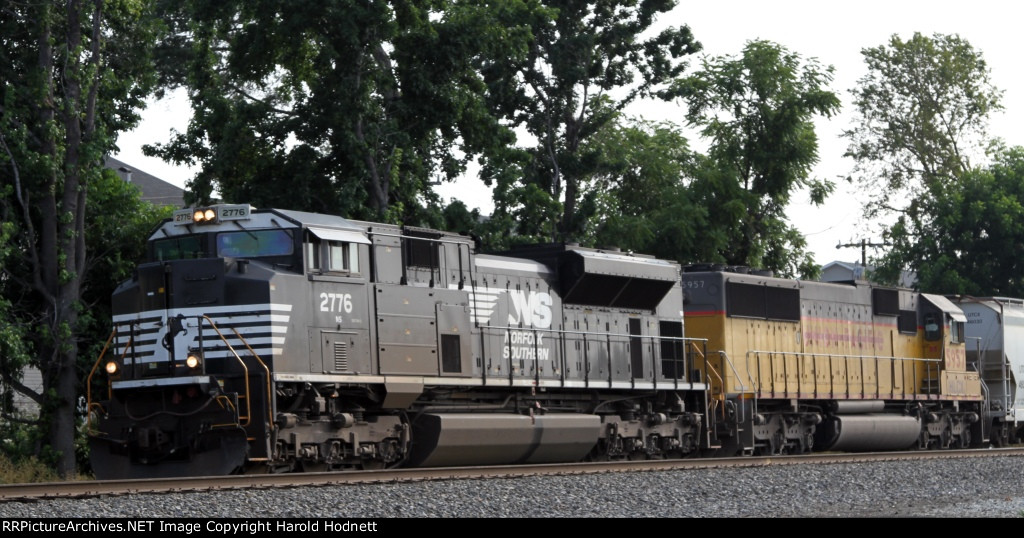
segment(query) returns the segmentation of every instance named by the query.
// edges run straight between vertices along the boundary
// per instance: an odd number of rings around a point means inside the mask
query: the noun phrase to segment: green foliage
[[[815,266],[805,251],[806,241],[786,220],[785,209],[795,191],[808,189],[813,203],[821,204],[834,187],[831,183],[809,177],[813,166],[818,160],[818,143],[813,121],[816,116],[830,117],[840,109],[839,98],[826,87],[832,80],[832,67],[821,67],[814,59],[807,60],[772,42],[752,41],[747,44],[739,57],[706,58],[697,73],[678,80],[664,95],[686,99],[688,124],[701,128],[702,135],[710,141],[709,155],[695,168],[694,203],[707,209],[712,228],[720,233],[717,244],[726,263],[771,269],[785,276],[813,276]]]
[[[15,303],[7,297],[0,295],[0,372],[11,372],[15,378],[20,379],[20,373],[30,362],[27,333],[28,327],[21,322],[14,307]],[[14,256],[14,252],[18,247],[16,240],[18,236],[16,223],[5,221],[0,223],[0,267],[6,267]],[[4,380],[2,389],[3,399],[0,403],[0,409],[8,413],[11,409],[12,387]]]
[[[943,185],[970,170],[970,158],[981,154],[989,142],[985,133],[990,113],[1003,109],[1000,103],[1002,93],[992,85],[989,70],[981,53],[957,35],[936,34],[930,37],[916,33],[907,42],[893,34],[888,44],[862,50],[868,71],[853,91],[857,115],[852,128],[843,133],[850,141],[846,155],[857,161],[852,178],[870,191],[872,196],[865,209],[868,216],[873,217],[907,209],[906,202],[934,195]],[[913,216],[905,224],[915,226]]]
[[[528,135],[527,142],[517,147],[495,148],[486,155],[481,179],[494,188],[496,234],[544,240],[578,240],[585,235],[589,220],[595,217],[595,194],[589,191],[603,166],[603,155],[586,142],[614,119],[620,110],[640,96],[655,96],[663,84],[680,74],[685,66],[682,59],[700,48],[687,27],[669,28],[653,34],[652,28],[657,16],[674,8],[676,1],[640,2],[633,0],[545,0],[541,9],[516,13],[505,24],[528,26],[532,38],[526,55],[480,66],[488,86],[487,101],[496,115]]]
[[[137,263],[145,257],[146,240],[154,228],[164,219],[171,217],[175,208],[171,206],[158,207],[141,200],[138,186],[121,179],[114,170],[104,169],[90,188],[90,195],[87,201],[87,212],[85,234],[90,260],[87,270],[81,301],[84,307],[79,319],[80,359],[78,363],[79,376],[83,381],[99,354],[112,329],[110,298],[117,285],[130,278]]]
[[[191,201],[208,202],[217,190],[225,200],[345,215],[349,217],[420,224],[436,216],[422,209],[437,203],[429,184],[438,180],[452,180],[464,171],[467,159],[489,147],[505,145],[512,135],[495,121],[481,99],[487,89],[474,64],[513,60],[524,52],[529,30],[521,24],[503,24],[532,9],[527,2],[512,0],[490,3],[430,0],[366,2],[347,0],[289,3],[235,0],[217,3],[189,2],[170,4],[167,16],[175,34],[161,55],[167,80],[188,86],[194,115],[186,132],[149,151],[171,161],[201,165],[201,171],[190,183]]]
[[[16,484],[60,481],[61,477],[57,471],[59,455],[47,442],[45,430],[21,416],[19,420],[0,420],[0,484]],[[76,443],[76,456],[81,463],[88,454],[77,450],[85,445],[83,440]]]
[[[34,457],[28,457],[12,459],[4,455],[0,455],[0,484],[23,484],[57,482],[61,480],[60,476],[53,470],[52,466]]]
[[[161,30],[159,21],[151,16],[149,0],[4,2],[0,10],[0,122],[0,212],[4,225],[0,235],[0,331],[5,353],[0,365],[3,384],[33,397],[41,406],[42,441],[33,452],[44,459],[50,454],[60,475],[75,474],[74,430],[78,380],[76,368],[84,323],[90,312],[83,299],[91,284],[86,277],[92,259],[86,245],[89,199],[92,189],[100,187],[102,157],[115,149],[116,134],[137,124],[137,112],[156,81],[151,65],[152,50]],[[41,393],[20,384],[20,370],[27,363],[40,369],[45,390]]]
[[[972,169],[949,180],[931,196],[918,201],[917,213],[930,216],[918,223],[911,223],[908,215],[901,215],[885,237],[894,247],[881,259],[876,276],[893,282],[903,268],[916,271],[919,289],[930,292],[966,294],[980,296],[1024,296],[1024,148],[1014,147],[998,155],[994,164],[984,169]]]
[[[0,455],[8,462],[34,458],[39,451],[38,447],[41,443],[43,436],[40,429],[21,422],[6,420],[0,422]]]
[[[562,205],[536,184],[529,183],[516,185],[507,191],[495,190],[494,197],[496,206],[500,207],[481,229],[482,241],[490,250],[503,250],[516,245],[548,242],[557,234],[555,228],[561,211]]]
[[[857,162],[852,176],[870,196],[865,208],[866,217],[895,216],[895,221],[883,233],[892,249],[880,259],[876,278],[895,280],[901,269],[917,269],[920,287],[949,293],[957,290],[980,289],[974,283],[994,286],[989,291],[1017,288],[1010,276],[990,268],[974,267],[982,272],[975,276],[964,271],[974,263],[963,258],[967,253],[988,251],[992,245],[988,235],[978,246],[966,245],[961,237],[969,231],[961,226],[973,224],[986,229],[980,218],[943,213],[954,208],[966,210],[984,204],[1000,215],[1010,210],[992,199],[958,200],[968,185],[982,189],[977,196],[997,196],[1010,186],[983,180],[986,173],[1008,168],[1006,161],[987,172],[973,169],[971,160],[997,144],[987,138],[986,129],[990,114],[1001,109],[1001,91],[992,86],[989,70],[981,53],[959,36],[938,34],[929,37],[916,33],[907,42],[894,35],[887,45],[862,50],[869,71],[853,90],[858,114],[853,127],[843,135],[851,141],[846,154]],[[989,226],[985,234],[1003,235]],[[996,282],[999,274],[1012,280]]]
[[[617,120],[609,124],[587,142],[587,150],[602,154],[603,158],[591,190],[595,206],[595,217],[583,240],[586,245],[611,246],[680,261],[684,263],[702,260],[712,260],[721,246],[707,227],[707,211],[694,204],[688,182],[692,182],[692,169],[697,159],[688,148],[687,141],[677,126],[663,122],[624,121]]]

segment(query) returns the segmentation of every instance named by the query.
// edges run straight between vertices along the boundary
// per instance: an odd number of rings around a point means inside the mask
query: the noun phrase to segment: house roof
[[[157,205],[169,205],[178,208],[185,208],[184,195],[184,189],[178,187],[115,158],[108,156],[104,160],[105,166],[117,172],[121,178],[138,186],[141,192],[141,199]]]
[[[839,261],[834,261],[824,265],[822,268],[821,280],[827,282],[838,282],[862,280],[866,280],[871,281],[870,274],[875,268],[873,265],[868,265],[865,272],[865,267],[859,263],[855,262],[851,263]],[[916,282],[916,273],[909,271],[902,271],[897,285],[901,287],[911,288],[915,286]]]

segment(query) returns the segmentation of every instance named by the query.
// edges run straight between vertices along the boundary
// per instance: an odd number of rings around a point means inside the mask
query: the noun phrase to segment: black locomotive
[[[180,210],[149,238],[149,259],[113,295],[115,330],[90,379],[88,422],[93,470],[100,479],[406,466],[571,461],[586,458],[681,457],[715,445],[709,425],[706,373],[694,369],[693,357],[706,353],[701,341],[684,339],[680,265],[636,254],[559,245],[541,245],[502,255],[480,255],[470,237],[433,230],[354,221],[327,215],[236,205]]]

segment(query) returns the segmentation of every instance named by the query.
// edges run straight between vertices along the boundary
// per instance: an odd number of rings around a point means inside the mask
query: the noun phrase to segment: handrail
[[[714,367],[708,363],[707,352],[707,339],[694,339],[684,343],[683,348],[682,361],[685,367],[687,353],[686,350],[691,349],[695,356],[700,359],[705,371],[702,376],[702,381],[708,377],[707,372],[708,368],[711,368],[714,374],[718,376],[717,371],[714,371]],[[722,382],[720,375],[718,380]],[[699,346],[696,344],[703,344]],[[724,389],[724,381],[723,386]]]
[[[861,373],[860,390],[863,397],[867,397],[866,387],[863,374],[864,360],[884,360],[892,365],[892,372],[894,379],[896,364],[900,362],[911,362],[924,364],[926,368],[926,377],[931,377],[933,366],[938,373],[942,358],[904,357],[897,357],[877,355],[856,355],[798,352],[763,350],[748,350],[746,356],[746,361],[748,365],[748,376],[750,372],[749,367],[751,360],[757,361],[756,365],[760,366],[759,358],[765,354],[773,365],[775,356],[781,355],[783,360],[788,357],[799,358],[810,358],[814,360],[818,358],[827,358],[831,363],[831,359],[857,359],[861,361]],[[754,383],[752,390],[756,393],[761,390],[760,383]],[[847,393],[857,384],[848,382],[846,383]],[[878,377],[876,372],[876,378],[875,397],[880,396],[877,384]],[[909,394],[916,395],[918,390],[915,370],[915,392]],[[788,377],[787,375],[786,395],[788,396]],[[798,361],[798,377],[800,365]],[[799,380],[797,384],[799,394]],[[836,391],[834,386],[832,392]]]
[[[750,389],[741,379],[741,377],[732,360],[724,350],[719,350],[719,354],[732,371],[735,377],[740,384],[740,391],[743,393],[749,393],[753,395],[754,401],[754,406],[753,413],[757,414],[758,400],[758,391],[757,384],[751,374],[751,370],[749,367],[749,356],[745,359],[748,363],[747,374],[748,381],[750,382]],[[743,410],[743,406],[738,406],[737,411],[739,412],[738,419],[741,422],[745,420],[745,416],[742,414]],[[723,380],[723,395],[725,389]]]
[[[721,388],[720,393],[717,398],[713,391],[714,383],[709,384],[712,388],[711,397],[719,401],[725,401],[725,391],[724,380],[714,367],[713,365],[708,364],[706,360],[705,361],[706,369],[710,371],[717,378]],[[725,407],[721,405],[721,410],[722,418],[725,419]]]
[[[215,322],[207,315],[193,316],[198,319],[205,320],[216,333],[221,341],[240,364],[242,368],[245,390],[244,398],[246,407],[244,421],[239,414],[239,424],[227,424],[223,426],[248,426],[251,422],[251,411],[250,372],[244,361]],[[92,395],[91,386],[93,378],[109,348],[110,344],[117,332],[117,328],[115,327],[94,364],[87,378],[87,429],[91,432],[91,411],[95,408],[103,409],[101,405],[92,401]],[[273,418],[271,375],[269,368],[236,328],[232,327],[231,329],[239,340],[257,361],[267,374],[267,422],[272,424]],[[123,367],[125,358],[132,346],[133,338],[129,337],[129,343],[125,345],[125,349],[121,357],[121,362]],[[111,389],[111,381],[108,378],[108,393]],[[205,360],[203,364],[205,370]]]
[[[264,369],[267,375],[266,379],[267,385],[267,401],[268,411],[267,420],[268,424],[273,424],[273,398],[270,397],[273,393],[271,382],[271,374],[269,368],[262,359],[252,348],[235,327],[232,327],[232,330],[238,338],[245,346],[252,355]]]
[[[510,382],[515,379],[511,332],[516,331],[528,332],[532,334],[534,354],[532,360],[538,360],[538,341],[537,334],[552,335],[564,344],[570,335],[582,336],[582,355],[584,362],[582,372],[586,383],[591,382],[588,346],[592,341],[587,336],[598,337],[592,342],[600,342],[608,354],[609,382],[612,378],[612,355],[609,350],[613,340],[617,343],[630,343],[620,339],[639,339],[643,342],[681,342],[684,347],[683,357],[679,360],[683,361],[682,377],[688,380],[685,352],[685,346],[702,342],[706,343],[707,339],[643,334],[617,333],[568,329],[561,329],[491,325],[480,325],[481,344],[486,342],[485,334],[505,333],[505,342],[500,347],[506,351],[507,357],[499,357],[499,364],[507,364],[508,370],[506,376]],[[564,350],[552,349],[556,358],[567,361]],[[539,381],[539,371],[534,364],[534,377]],[[657,381],[657,369],[653,370],[652,377]],[[560,377],[564,382],[564,363]],[[486,373],[490,362],[483,368]],[[657,354],[652,352],[652,356],[657,360]],[[519,375],[527,375],[525,371]],[[678,382],[679,378],[673,378]]]
[[[91,370],[87,377],[86,383],[87,395],[86,430],[91,432],[91,410],[93,406],[91,394],[92,381],[93,377],[110,345],[116,332],[116,327],[115,327],[108,338]],[[102,409],[102,407],[98,403],[95,405]],[[108,391],[110,386],[108,381]]]
[[[91,393],[92,378],[96,370],[103,359],[117,331],[116,325],[110,336],[106,342],[99,356],[93,366],[87,378],[87,403],[86,430],[91,432],[91,410],[94,408],[104,409],[101,404],[92,402]],[[124,360],[129,350],[134,347],[134,335],[130,335],[128,340],[119,358],[123,369],[124,366]],[[110,381],[108,377],[107,392],[108,400],[112,395],[112,390]],[[134,354],[133,356],[133,368],[134,366]]]
[[[941,362],[943,359],[935,358],[911,357],[898,357],[875,355],[854,355],[834,354],[799,352],[790,352],[763,350],[751,350],[746,353],[748,354],[775,353],[803,357],[826,356],[836,358],[873,359],[878,359],[902,361]]]
[[[642,335],[626,333],[614,333],[598,331],[586,331],[566,329],[547,329],[532,327],[518,327],[509,325],[505,326],[487,325],[481,325],[480,329],[528,331],[540,331],[548,333],[565,334],[590,335],[617,337],[622,337],[645,338],[655,340],[690,342],[699,342],[708,340],[704,338],[676,337],[672,336],[649,335]]]
[[[757,388],[757,384],[751,375],[749,366],[747,369],[747,376],[750,383],[750,389],[740,379],[740,375],[735,365],[725,351],[717,351],[724,359],[727,365],[728,364],[734,375],[740,383],[740,387],[741,392],[756,392]]]
[[[249,383],[249,373],[248,368],[244,362],[211,318],[204,314],[200,316],[211,324],[211,326],[221,339],[225,345],[238,361],[243,369],[243,374],[245,390],[246,410],[245,421],[238,424],[244,427],[249,425],[251,420],[251,401]],[[272,420],[272,416],[267,416],[268,421]],[[248,346],[244,339],[241,341]],[[204,362],[204,370],[205,368],[205,360]]]

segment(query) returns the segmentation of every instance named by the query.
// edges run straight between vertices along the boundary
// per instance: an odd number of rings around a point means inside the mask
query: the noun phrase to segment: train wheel
[[[1008,425],[1005,423],[998,423],[994,425],[991,435],[991,442],[996,448],[1009,446],[1010,442],[1009,437]]]
[[[272,467],[264,464],[251,464],[244,467],[238,471],[238,474],[249,475],[269,474],[273,473]]]
[[[968,448],[970,446],[971,438],[971,434],[969,428],[964,427],[959,437],[959,448],[964,449]]]
[[[941,449],[949,449],[952,445],[953,437],[951,432],[947,425],[942,431],[939,437]]]
[[[628,452],[626,455],[626,459],[632,461],[639,461],[651,459],[650,453],[647,451],[643,441],[639,438],[633,437],[624,440],[624,445]]]
[[[929,449],[930,437],[926,430],[922,430],[919,436],[918,443],[918,450],[925,450]]]
[[[610,460],[607,453],[598,449],[596,446],[595,448],[585,459],[585,461],[592,462],[606,462]]]
[[[813,452],[814,448],[814,433],[812,432],[803,436],[802,439],[801,453],[805,454]]]
[[[279,463],[253,466],[248,468],[247,467],[243,474],[280,474],[293,472],[296,470],[296,466],[294,462],[290,462],[288,463]]]
[[[606,439],[599,439],[597,443],[587,457],[587,461],[604,462],[622,458],[623,453],[621,436],[617,434],[612,434]]]

